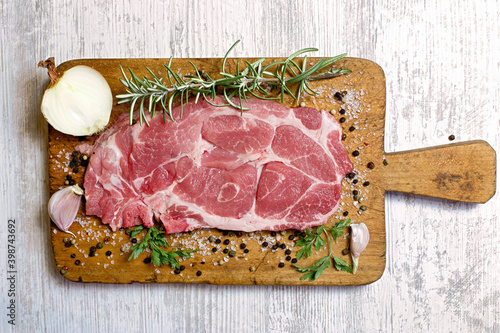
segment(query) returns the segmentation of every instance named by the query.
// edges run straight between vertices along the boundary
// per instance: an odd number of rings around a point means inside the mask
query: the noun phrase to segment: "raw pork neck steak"
[[[310,108],[289,108],[274,102],[251,99],[246,104],[250,109],[241,116],[238,110],[228,107],[215,107],[204,101],[184,106],[182,120],[179,107],[173,110],[175,122],[168,120],[164,122],[161,116],[148,118],[150,126],[129,123],[128,115],[122,114],[110,129],[103,133],[96,141],[84,181],[87,214],[98,216],[115,231],[120,228],[143,224],[147,227],[153,226],[155,220],[162,222],[167,233],[183,232],[199,228],[214,228],[239,231],[302,229],[324,224],[340,203],[342,178],[354,168],[341,142],[341,127],[330,114]],[[214,102],[221,105],[224,101],[218,97]]]

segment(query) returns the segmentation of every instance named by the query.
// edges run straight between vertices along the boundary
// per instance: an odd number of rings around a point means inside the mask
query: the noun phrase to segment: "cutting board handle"
[[[496,152],[487,142],[480,140],[465,142],[408,151],[385,154],[388,165],[381,166],[384,172],[385,190],[409,193],[466,202],[485,203],[496,193]]]

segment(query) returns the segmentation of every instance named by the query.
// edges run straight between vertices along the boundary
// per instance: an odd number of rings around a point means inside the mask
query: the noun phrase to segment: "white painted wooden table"
[[[49,220],[47,214],[47,125],[38,109],[47,80],[46,71],[36,67],[38,61],[54,55],[57,63],[76,58],[124,57],[220,57],[235,40],[243,40],[232,56],[285,56],[298,49],[313,46],[320,49],[317,55],[331,56],[343,52],[377,62],[385,70],[387,83],[386,150],[390,152],[450,143],[447,136],[454,133],[457,142],[484,138],[498,151],[500,147],[500,69],[500,5],[498,1],[319,1],[308,3],[301,1],[175,1],[158,0],[136,1],[54,1],[0,0],[0,148],[0,224],[0,332],[392,332],[500,332],[500,253],[499,194],[484,205],[459,203],[395,193],[386,195],[387,265],[384,276],[373,284],[360,287],[291,287],[183,285],[113,285],[69,283],[56,272],[49,243]],[[8,219],[16,222],[16,263],[15,296],[9,295],[10,284],[7,263]],[[10,300],[15,300],[15,327],[8,323]]]

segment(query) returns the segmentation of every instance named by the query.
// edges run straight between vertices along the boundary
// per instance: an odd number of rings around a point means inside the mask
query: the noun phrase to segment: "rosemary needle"
[[[227,72],[225,66],[229,54],[239,42],[238,39],[224,55],[220,74],[222,78],[214,79],[209,75],[200,71],[193,62],[189,61],[194,70],[195,75],[186,75],[182,77],[171,68],[172,57],[165,66],[167,83],[146,67],[151,77],[138,78],[129,67],[130,78],[120,65],[120,69],[123,77],[120,81],[126,88],[127,93],[116,96],[119,104],[130,103],[130,124],[133,124],[133,114],[136,106],[139,106],[139,122],[148,124],[146,116],[146,109],[154,117],[157,104],[161,106],[164,122],[167,116],[173,121],[172,109],[175,100],[180,99],[181,110],[180,115],[182,119],[183,106],[188,103],[188,95],[195,95],[195,104],[200,97],[210,104],[216,106],[231,106],[242,111],[249,110],[242,105],[250,97],[269,100],[279,100],[284,101],[284,96],[288,94],[298,103],[300,96],[304,92],[310,95],[318,95],[316,91],[309,86],[309,81],[337,77],[351,72],[351,70],[342,68],[334,68],[321,72],[335,62],[345,57],[345,53],[329,59],[321,58],[318,62],[307,68],[305,55],[301,67],[293,60],[306,52],[318,51],[314,48],[306,48],[298,51],[289,56],[285,61],[279,61],[264,65],[266,59],[262,58],[252,63],[245,61],[245,68],[240,71],[240,61],[237,62],[236,72],[232,74]],[[218,88],[221,89],[225,104],[219,105],[213,103]],[[271,97],[269,91],[265,89],[266,85],[278,88],[280,92],[279,97]],[[288,87],[293,84],[298,84],[298,91],[295,95]]]

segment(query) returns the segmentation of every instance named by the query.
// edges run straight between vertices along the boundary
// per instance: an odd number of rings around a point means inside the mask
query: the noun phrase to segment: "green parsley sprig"
[[[313,247],[318,252],[327,241],[329,245],[329,254],[321,258],[311,266],[307,267],[301,267],[296,264],[294,264],[298,272],[305,273],[300,279],[302,280],[309,279],[309,281],[315,281],[331,264],[332,259],[334,265],[337,270],[348,272],[352,274],[352,269],[347,262],[333,255],[332,241],[337,243],[337,238],[343,235],[342,229],[347,228],[350,224],[351,219],[345,219],[337,222],[332,228],[325,225],[319,227],[314,231],[306,230],[306,234],[304,238],[302,235],[295,245],[303,247],[297,253],[297,259],[306,258],[311,256]],[[326,241],[321,235],[326,235]]]
[[[169,265],[174,268],[180,268],[177,257],[185,258],[189,258],[192,253],[198,250],[187,250],[167,251],[161,248],[164,247],[169,248],[170,246],[164,236],[165,232],[160,230],[154,226],[149,229],[141,242],[136,244],[131,247],[132,252],[128,261],[137,259],[140,254],[142,254],[148,247],[152,250],[151,261],[154,266]],[[136,227],[129,236],[134,237],[141,233],[144,229],[143,225]]]

